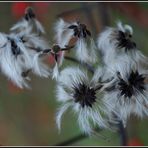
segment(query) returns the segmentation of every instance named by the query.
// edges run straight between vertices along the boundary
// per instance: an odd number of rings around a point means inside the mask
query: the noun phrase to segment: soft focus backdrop
[[[76,122],[76,118],[70,113],[66,113],[62,121],[62,129],[59,135],[55,122],[55,116],[58,105],[55,98],[55,83],[50,79],[43,79],[38,77],[32,76],[32,80],[30,84],[33,88],[30,90],[21,90],[16,87],[1,74],[0,77],[0,145],[21,145],[19,146],[28,145],[55,145],[81,133]],[[64,2],[60,3],[54,2],[16,2],[10,3],[6,2],[4,3],[0,3],[0,32],[8,33],[11,26],[23,16],[24,10],[27,6],[32,6],[36,13],[37,17],[42,23],[46,31],[46,37],[49,41],[49,43],[53,43],[53,35],[54,37],[53,27],[54,23],[58,17],[62,17],[66,20],[79,20],[84,23],[86,23],[92,32],[94,37],[106,26],[110,25],[114,26],[116,21],[119,20],[132,26],[134,30],[134,40],[136,41],[138,48],[148,55],[148,3],[98,3]],[[129,121],[126,129],[128,136],[128,145],[148,145],[148,119],[140,120],[133,116]],[[118,133],[105,130],[100,132],[100,133],[110,139],[110,143],[100,138],[86,138],[75,143],[71,144],[72,145],[120,145],[120,137]],[[52,65],[52,59],[48,56],[47,60],[48,66]]]

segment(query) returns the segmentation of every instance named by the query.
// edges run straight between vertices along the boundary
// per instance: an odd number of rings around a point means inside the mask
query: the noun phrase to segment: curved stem
[[[60,143],[59,143],[54,146],[66,146],[71,145],[77,142],[86,138],[88,138],[88,136],[84,134],[80,133],[82,134],[80,134],[69,139]],[[98,128],[96,128],[96,129],[94,130],[98,132],[102,130]]]
[[[119,121],[119,125],[118,123],[119,128],[119,132],[120,138],[121,146],[127,146],[127,134],[122,122],[123,121]]]
[[[57,144],[54,146],[66,146],[71,145],[75,143],[88,137],[87,135],[82,134],[78,134],[78,135],[71,138],[67,140]],[[120,138],[121,146],[127,146],[127,135],[125,129],[124,129],[122,121],[119,121],[119,125],[118,123],[119,128],[119,132]],[[97,127],[96,131],[100,131],[102,129],[98,129]]]
[[[56,146],[67,146],[79,141],[84,139],[88,137],[87,136],[83,134],[80,134],[76,136],[67,140],[68,141],[64,141],[55,145]]]
[[[89,64],[80,62],[80,61],[72,57],[67,56],[63,57],[67,60],[77,63],[81,64],[83,66],[87,67],[88,70],[92,73],[94,73],[95,70],[94,67]]]

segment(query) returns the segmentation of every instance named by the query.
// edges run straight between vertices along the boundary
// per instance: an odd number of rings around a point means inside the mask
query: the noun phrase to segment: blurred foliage
[[[62,129],[59,135],[55,122],[56,111],[58,107],[55,97],[55,82],[50,79],[43,79],[38,77],[32,76],[31,84],[32,88],[31,90],[21,90],[16,87],[10,82],[2,75],[0,75],[0,83],[1,81],[0,90],[0,145],[31,145],[29,146],[37,145],[54,145],[70,138],[80,133],[80,131],[76,122],[76,117],[73,117],[71,112],[66,114],[65,115],[62,121]],[[101,15],[98,7],[100,3],[88,3],[91,8],[91,14],[86,14],[86,9],[84,9],[84,3],[77,2],[73,3],[59,3],[55,2],[43,4],[39,4],[31,2],[24,5],[28,5],[32,6],[37,12],[37,15],[45,27],[46,32],[46,36],[49,40],[49,43],[53,43],[53,39],[54,33],[52,29],[53,25],[56,20],[58,15],[64,12],[67,12],[62,16],[67,20],[76,20],[80,19],[80,21],[85,22],[93,32],[94,36],[101,31],[104,26],[101,19]],[[148,35],[148,28],[140,26],[139,23],[137,24],[136,20],[121,12],[114,3],[105,3],[107,9],[104,10],[107,14],[111,25],[115,25],[115,22],[119,19],[125,23],[132,25],[134,30],[134,38],[137,43],[139,49],[148,55],[148,41],[147,43]],[[14,3],[10,3],[6,2],[4,3],[0,2],[0,16],[1,20],[0,25],[0,32],[4,32],[8,33],[11,26],[18,20],[20,16],[16,15],[21,13],[17,6],[14,7]],[[105,141],[99,137],[97,138],[87,138],[71,145],[91,145],[95,146],[100,145],[120,145],[120,141],[118,133],[104,130],[106,131],[99,132],[111,140],[109,142]],[[128,135],[131,139],[133,135],[132,132],[135,131],[137,135],[141,140],[144,145],[148,145],[147,136],[147,119],[139,120],[134,118],[129,122],[128,129]],[[148,3],[138,3],[138,7],[142,10],[148,11]],[[91,21],[87,15],[92,15]],[[66,61],[64,65],[68,65],[68,61]],[[48,58],[47,61],[50,65]],[[66,11],[71,11],[69,13]],[[19,8],[23,8],[23,6]]]

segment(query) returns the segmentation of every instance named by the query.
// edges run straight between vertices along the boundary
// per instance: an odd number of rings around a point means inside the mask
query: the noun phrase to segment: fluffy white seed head
[[[95,87],[91,82],[88,77],[86,71],[82,70],[79,69],[81,68],[76,68],[72,67],[70,68],[66,68],[62,71],[61,72],[58,81],[57,88],[56,92],[57,100],[62,103],[60,108],[58,111],[56,121],[57,121],[57,125],[60,129],[62,115],[65,113],[68,108],[74,112],[78,117],[78,123],[81,130],[85,133],[89,135],[91,135],[94,133],[94,129],[97,125],[101,128],[109,128],[108,120],[112,121],[112,119],[107,116],[108,114],[108,110],[109,110],[113,107],[104,101],[104,99],[100,96],[99,98],[99,93],[92,93],[96,91],[92,88]],[[83,95],[83,93],[86,93],[85,89],[87,88],[88,95],[94,99],[94,94],[96,98],[96,99],[93,103],[92,99],[89,103],[83,106],[80,102],[77,102],[75,97],[77,97],[77,95]],[[76,90],[77,88],[80,89],[83,88],[81,91]],[[90,95],[88,91],[92,92]],[[85,99],[89,99],[89,97],[85,98]],[[89,104],[90,103],[92,103],[92,106]],[[84,99],[82,96],[81,100],[82,99]],[[77,92],[78,94],[74,94]],[[109,114],[111,114],[112,110]],[[91,106],[86,106],[89,105]]]
[[[33,28],[38,35],[45,34],[45,31],[41,23],[35,18],[30,18],[29,20],[25,20],[27,19],[23,17],[22,19],[15,24],[10,28],[10,31],[19,33],[22,32],[26,32],[27,29],[28,31],[28,29],[32,31],[33,31]]]
[[[21,55],[21,56],[16,57],[12,54],[11,45],[11,44],[8,40],[5,47],[1,48],[0,53],[0,63],[1,71],[15,84],[21,88],[25,87],[29,87],[28,86],[25,79],[23,78],[21,74],[22,74],[23,70],[25,70],[25,65],[23,66],[22,64],[26,58],[26,57]],[[22,52],[23,52],[22,48],[19,46],[18,46]]]
[[[24,78],[23,73],[29,70],[38,75],[44,77],[48,77],[49,75],[49,70],[47,66],[43,63],[39,55],[41,54],[39,53],[37,53],[36,49],[43,50],[47,48],[48,50],[49,46],[46,41],[38,36],[37,36],[34,34],[29,34],[29,32],[23,32],[21,33],[11,33],[8,35],[1,33],[0,34],[1,41],[0,44],[0,49],[1,47],[0,54],[1,52],[0,57],[1,57],[0,62],[1,71],[13,82],[18,86],[21,88],[26,87],[30,88],[29,87],[27,83],[27,80],[31,79],[30,78],[26,76]]]
[[[138,64],[132,63],[129,60],[129,64],[126,60],[126,62],[118,64],[119,65],[113,68],[115,68],[113,73],[115,80],[116,78],[114,85],[115,85],[115,89],[108,91],[105,93],[104,98],[110,105],[114,106],[114,107],[117,111],[120,118],[123,122],[126,127],[127,119],[133,114],[141,118],[148,115],[148,108],[147,110],[148,101],[147,97],[148,93],[147,94],[148,90],[148,85],[145,81],[147,80],[145,80],[147,76],[147,70],[142,69]],[[116,74],[115,76],[115,72],[116,70]],[[117,73],[118,71],[118,75]]]

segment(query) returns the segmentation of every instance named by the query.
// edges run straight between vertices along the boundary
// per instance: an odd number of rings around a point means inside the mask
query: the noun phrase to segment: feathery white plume
[[[73,35],[73,31],[68,29],[68,28],[70,25],[71,24],[64,21],[64,20],[60,18],[55,24],[54,27],[55,25],[54,29],[55,33],[55,39],[57,44],[58,44],[63,48],[66,46],[64,45],[68,45],[68,44]]]
[[[8,40],[8,37],[4,36],[3,35],[3,39],[4,37],[6,42],[7,41],[5,44],[5,46],[1,47],[0,54],[0,63],[1,71],[14,83],[21,88],[26,87],[28,87],[27,82],[26,84],[25,78],[22,77],[22,73],[29,64],[30,66],[30,61],[29,57],[22,44],[18,39],[11,36],[12,37]],[[17,51],[16,52],[16,55],[13,54],[15,54],[13,50]],[[15,47],[12,46],[16,46],[16,48],[15,49],[11,49]],[[13,44],[12,43],[11,39],[12,41],[13,39]],[[2,36],[2,34],[1,33],[1,38]],[[13,45],[14,43],[16,45]],[[23,63],[25,64],[22,64]]]
[[[86,72],[75,67],[70,67],[72,68],[65,68],[63,71],[62,70],[58,79],[57,91],[56,96],[57,96],[57,100],[62,103],[61,107],[58,111],[57,116],[57,126],[60,128],[61,119],[64,112],[69,108],[71,108],[78,117],[78,123],[80,127],[81,130],[85,133],[89,135],[93,134],[94,132],[93,128],[97,126],[101,128],[109,128],[109,126],[108,119],[109,121],[108,112],[108,107],[109,109],[113,108],[102,99],[102,97],[99,97],[100,93],[99,89],[98,92],[95,87],[91,82],[88,77]]]
[[[106,91],[104,98],[111,106],[114,106],[118,112],[120,116],[120,117],[123,121],[125,127],[126,125],[127,120],[130,116],[130,115],[134,114],[141,118],[145,116],[148,116],[148,97],[147,99],[148,93],[148,85],[146,82],[147,77],[148,73],[147,70],[145,70],[137,64],[133,63],[135,62],[128,61],[119,63],[112,69],[112,75],[113,73],[115,79],[114,84],[115,88],[110,90]]]
[[[143,55],[141,51],[139,51],[136,47],[136,43],[132,41],[133,30],[131,26],[127,25],[124,25],[120,22],[118,22],[116,28],[107,27],[109,28],[107,28],[102,32],[100,34],[97,41],[98,47],[101,52],[103,56],[103,60],[106,65],[110,64],[111,63],[116,59],[118,55],[123,54],[127,54],[125,55],[130,57],[128,58],[132,58],[135,62],[140,63],[146,64],[148,60],[148,58]]]
[[[37,76],[48,78],[50,76],[49,69],[41,60],[43,60],[39,57],[40,55],[40,53],[38,53],[34,56],[33,61],[32,68],[31,68],[34,74],[39,75]]]
[[[29,87],[27,84],[27,80],[31,80],[30,79],[26,74],[24,77],[24,73],[27,72],[31,71],[36,74],[40,76],[47,77],[49,76],[49,70],[47,66],[42,62],[39,56],[41,51],[43,51],[49,48],[49,46],[45,40],[41,37],[37,36],[34,34],[30,34],[30,33],[29,29],[28,32],[26,29],[26,32],[16,33],[11,33],[8,35],[1,33],[0,34],[0,40],[1,38],[0,45],[1,50],[0,53],[1,53],[0,56],[1,57],[0,62],[1,71],[18,86],[21,88],[26,87],[30,88]]]
[[[54,25],[55,36],[55,40],[58,45],[60,45],[61,48],[65,48],[65,46],[69,44],[69,42],[73,35],[73,31],[68,29],[68,28],[70,25],[70,23],[65,22],[61,17]],[[63,62],[65,53],[65,51],[61,51],[60,59],[58,65],[61,66]]]
[[[97,58],[95,50],[96,50],[95,44],[93,40],[92,39],[89,41],[85,40],[87,39],[80,38],[76,43],[76,47],[75,52],[76,52],[76,56],[81,62],[90,63],[95,63]]]
[[[27,30],[28,30],[28,27],[30,30],[34,30],[32,29],[35,28],[35,32],[36,31],[38,35],[46,33],[45,32],[45,31],[43,27],[39,21],[37,20],[35,15],[32,9],[33,8],[27,7],[29,8],[26,8],[25,12],[25,16],[23,18],[10,28],[10,31],[17,32],[23,32]]]
[[[56,61],[54,68],[53,69],[53,73],[52,71],[53,75],[52,73],[52,79],[58,80],[59,73],[59,69],[58,64]]]

